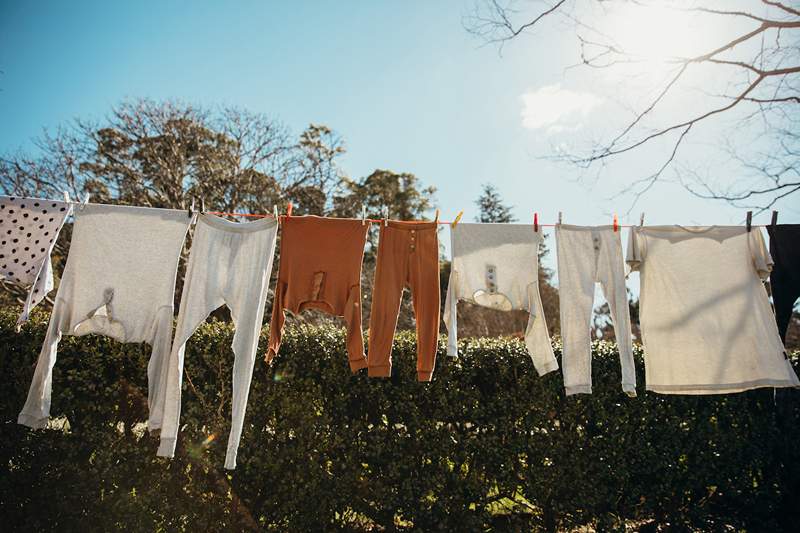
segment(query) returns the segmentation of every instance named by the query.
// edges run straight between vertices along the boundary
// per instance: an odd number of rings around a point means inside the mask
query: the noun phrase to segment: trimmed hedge
[[[229,425],[232,328],[216,321],[202,326],[187,345],[182,424],[175,460],[156,459],[157,440],[145,432],[147,345],[123,345],[103,337],[67,337],[61,344],[53,382],[53,430],[32,431],[16,424],[45,332],[47,316],[40,313],[17,335],[13,310],[0,312],[0,370],[4,378],[2,407],[0,513],[4,530],[183,530],[266,529],[278,531],[363,530],[555,530],[587,525],[604,530],[638,528],[788,530],[800,523],[800,404],[798,391],[764,389],[740,394],[711,396],[662,396],[644,392],[641,353],[637,353],[639,397],[631,400],[621,392],[618,356],[612,343],[594,342],[594,395],[565,398],[560,371],[538,378],[522,343],[514,339],[463,340],[460,360],[445,358],[443,338],[433,383],[415,383],[415,337],[405,332],[397,336],[394,353],[396,376],[385,381],[349,373],[342,331],[332,327],[290,327],[276,363],[268,368],[259,360],[253,380],[237,471],[222,470]]]

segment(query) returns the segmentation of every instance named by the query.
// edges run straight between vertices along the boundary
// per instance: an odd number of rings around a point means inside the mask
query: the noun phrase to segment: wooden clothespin
[[[288,202],[287,209],[286,217],[291,217],[292,215],[293,208],[293,204],[292,202]]]
[[[558,213],[558,224],[561,225],[562,223],[562,213],[560,210]]]
[[[613,231],[616,232],[618,231],[619,226],[617,214],[615,213],[613,216]]]
[[[771,223],[772,226],[776,226],[777,224],[778,216],[778,212],[777,210],[773,210],[772,214]]]
[[[645,218],[644,212],[642,212],[640,218],[640,227],[643,226],[644,222],[644,216]]]
[[[361,218],[362,226],[366,224],[366,209],[365,205],[362,204],[361,213]]]
[[[438,225],[439,219],[440,211],[441,210],[437,209],[435,211],[435,221]]]
[[[388,206],[383,206],[382,211],[384,222],[384,226],[388,226],[389,213],[389,209]]]
[[[80,209],[83,210],[83,209],[89,201],[90,197],[90,193],[86,193],[82,202],[81,201]]]
[[[752,211],[748,211],[746,217],[746,226],[747,232],[751,232],[752,226]]]
[[[451,225],[451,227],[455,228],[455,227],[463,216],[463,210],[456,215],[456,216]]]
[[[537,234],[539,232],[538,213],[539,212],[534,212],[534,230]]]

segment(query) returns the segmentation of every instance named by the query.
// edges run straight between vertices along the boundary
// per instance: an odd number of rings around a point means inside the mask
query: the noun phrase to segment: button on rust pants
[[[375,377],[389,377],[391,373],[391,359],[392,343],[398,318],[403,289],[407,286],[411,292],[416,321],[417,343],[417,367],[418,381],[430,381],[435,365],[439,327],[440,300],[437,226],[436,222],[408,222],[391,221],[381,226],[370,322],[368,360],[368,375]]]

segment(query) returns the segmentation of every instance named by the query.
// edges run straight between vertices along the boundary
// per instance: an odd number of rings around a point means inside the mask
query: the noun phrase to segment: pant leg
[[[234,355],[231,428],[228,440],[225,463],[225,469],[235,469],[237,454],[242,432],[260,334],[263,322],[265,306],[273,259],[277,227],[267,231],[250,234],[242,241],[237,253],[237,261],[229,276],[225,299],[231,311],[235,329],[232,347]]]
[[[158,409],[161,413],[160,442],[157,455],[164,457],[173,457],[178,433],[180,415],[185,346],[188,339],[211,312],[221,306],[225,302],[222,292],[224,276],[224,267],[228,252],[214,237],[215,233],[206,226],[198,223],[194,237],[183,288],[175,335],[166,368],[166,376],[163,388],[163,399]],[[156,418],[150,430],[158,429]]]
[[[344,320],[346,324],[347,348],[350,368],[353,373],[367,367],[367,360],[364,353],[364,347],[362,327],[362,317],[361,284],[351,286],[348,294],[348,298],[345,304]]]
[[[622,379],[622,389],[631,397],[636,397],[636,378],[632,347],[632,339],[629,306],[625,282],[624,264],[620,234],[612,229],[603,231],[600,254],[597,267],[597,278],[600,283],[609,306],[611,317],[613,323],[620,359]]]
[[[566,394],[591,393],[592,386],[591,371],[591,341],[589,332],[594,298],[594,253],[591,232],[565,229],[557,226],[556,231],[559,286],[560,313],[562,345],[562,364]]]
[[[53,369],[57,356],[57,349],[63,330],[66,325],[67,308],[69,304],[57,297],[48,326],[45,339],[39,355],[34,373],[25,404],[18,417],[18,423],[33,428],[45,428],[49,420],[51,402]]]
[[[368,376],[373,377],[389,377],[391,373],[391,358],[392,344],[398,318],[403,288],[406,283],[409,254],[407,241],[404,237],[404,231],[381,225],[378,255],[375,274],[370,321],[368,356]]]
[[[427,382],[431,380],[435,365],[437,351],[440,320],[440,285],[438,256],[439,250],[438,246],[437,227],[429,229],[413,230],[411,240],[416,242],[410,256],[409,275],[409,285],[411,289],[413,306],[415,312],[417,340],[417,373],[418,381]]]

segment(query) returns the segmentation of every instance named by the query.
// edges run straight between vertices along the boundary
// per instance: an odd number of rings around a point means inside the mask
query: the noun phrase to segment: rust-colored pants
[[[418,381],[430,381],[435,365],[439,327],[440,301],[437,224],[433,222],[409,222],[389,221],[388,226],[381,222],[379,245],[370,321],[368,360],[368,376],[388,378],[391,374],[391,355],[393,338],[396,327],[404,287],[410,287],[416,320],[417,344],[417,365]]]

